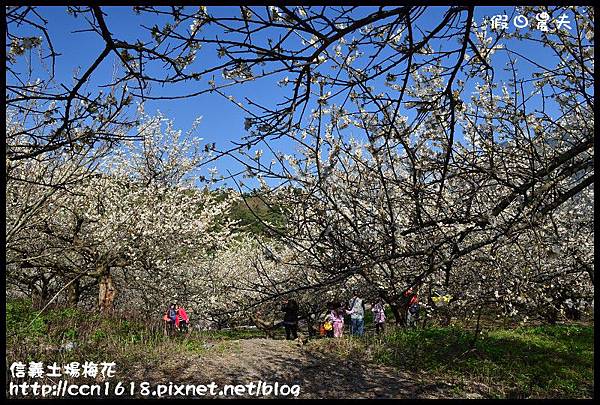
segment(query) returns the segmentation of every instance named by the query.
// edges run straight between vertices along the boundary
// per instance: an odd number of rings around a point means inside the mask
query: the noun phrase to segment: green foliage
[[[123,375],[127,375],[128,370],[138,370],[140,365],[159,368],[168,361],[172,360],[172,353],[202,354],[209,351],[228,352],[236,348],[231,340],[245,337],[256,337],[252,331],[228,331],[224,333],[198,333],[192,330],[189,335],[169,337],[164,336],[162,326],[150,325],[143,320],[120,318],[117,313],[112,318],[74,308],[48,308],[36,320],[30,328],[23,328],[40,312],[33,309],[30,301],[12,300],[7,303],[7,345],[6,360],[7,364],[16,361],[68,362],[82,360],[100,362],[109,358],[117,363]],[[65,342],[76,343],[71,350],[64,350]]]
[[[319,339],[311,342],[309,348],[325,351],[340,357],[340,362],[352,358],[360,362],[371,361],[392,366],[411,373],[426,373],[454,383],[459,397],[473,389],[464,386],[465,381],[483,384],[487,391],[481,394],[487,397],[512,398],[585,398],[593,396],[594,362],[594,326],[576,325],[549,325],[511,329],[492,329],[476,338],[472,330],[458,327],[433,327],[425,329],[410,329],[390,327],[380,336],[368,335],[362,338],[348,337],[341,339]],[[172,353],[186,352],[195,355],[202,355],[208,351],[235,352],[237,339],[264,338],[264,333],[256,329],[192,332],[187,336],[164,337],[161,328],[154,328],[139,320],[122,319],[118,317],[106,318],[73,308],[49,309],[28,326],[38,313],[27,300],[10,300],[6,307],[7,345],[6,361],[80,361],[84,356],[87,361],[105,361],[108,356],[118,363],[124,372],[140,365],[159,364]],[[75,350],[64,352],[59,349],[66,340],[77,344]]]
[[[238,222],[239,228],[256,235],[269,235],[269,228],[262,223],[267,223],[276,228],[282,227],[284,223],[284,218],[280,211],[275,207],[270,207],[257,195],[248,195],[244,197],[245,201],[241,201],[232,208],[231,213],[231,217]]]
[[[119,333],[126,336],[132,333],[133,326],[131,322],[127,320],[121,320],[119,324]]]
[[[391,328],[382,336],[353,339],[349,342],[326,341],[328,350],[333,350],[342,356],[352,356],[358,359],[363,358],[369,353],[372,360],[408,371],[429,373],[438,377],[459,382],[466,379],[484,384],[490,388],[486,395],[490,397],[515,398],[548,398],[567,397],[571,398],[590,397],[593,393],[594,364],[593,360],[594,338],[593,326],[569,325],[546,326],[492,330],[479,336],[474,345],[474,331],[454,327],[419,329],[403,329]]]
[[[107,338],[107,333],[103,330],[99,329],[94,332],[91,337],[94,342],[99,342]]]
[[[205,343],[199,340],[190,340],[186,339],[183,343],[183,347],[187,350],[195,354],[202,354],[206,352],[206,348]]]
[[[7,334],[10,333],[21,335],[26,334],[32,336],[44,336],[47,332],[47,326],[43,316],[37,316],[39,312],[33,309],[31,300],[11,300],[6,303],[6,324]]]
[[[86,315],[76,308],[57,308],[55,309],[49,309],[45,311],[42,315],[48,324],[49,323],[60,322],[67,323],[72,321],[76,322],[82,319]]]
[[[73,328],[68,328],[64,333],[64,337],[68,340],[75,340],[77,337],[77,329]]]

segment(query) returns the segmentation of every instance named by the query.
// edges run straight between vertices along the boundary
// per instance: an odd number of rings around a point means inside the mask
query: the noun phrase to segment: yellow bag
[[[331,322],[327,321],[328,322],[325,322],[323,326],[326,331],[331,331],[333,328],[333,326]]]
[[[448,304],[452,297],[451,295],[447,294],[448,295],[440,296],[436,296],[432,297],[432,299],[435,304],[443,306]]]

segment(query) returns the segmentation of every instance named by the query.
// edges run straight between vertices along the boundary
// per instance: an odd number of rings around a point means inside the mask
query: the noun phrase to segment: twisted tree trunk
[[[68,295],[68,302],[70,306],[74,307],[78,305],[80,298],[81,292],[80,283],[79,279],[77,279],[70,285]]]
[[[49,296],[48,285],[45,279],[41,278],[41,286],[36,285],[34,281],[30,284],[31,286],[32,302],[33,308],[38,309],[42,308],[48,300]]]
[[[399,325],[404,326],[406,321],[405,318],[405,314],[401,307],[394,303],[387,302],[394,316],[396,325]]]
[[[100,271],[99,290],[99,309],[102,314],[109,314],[113,312],[114,306],[114,299],[116,294],[116,290],[114,286],[112,276],[110,272],[110,268],[104,264]]]

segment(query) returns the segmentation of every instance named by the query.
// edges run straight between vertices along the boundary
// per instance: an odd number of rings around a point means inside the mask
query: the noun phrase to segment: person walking
[[[297,339],[298,321],[298,305],[295,299],[289,299],[284,301],[281,309],[284,313],[284,317],[283,324],[285,328],[286,339],[289,340]]]
[[[364,325],[365,305],[363,300],[358,297],[358,291],[353,289],[353,296],[349,303],[349,310],[347,311],[350,315],[351,319],[351,325],[350,331],[352,335],[356,335],[360,336],[364,335]]]
[[[384,303],[382,298],[378,298],[376,302],[373,305],[371,309],[373,313],[374,318],[375,330],[378,335],[384,330],[385,320]]]
[[[405,296],[409,297],[407,315],[407,326],[413,328],[411,327],[416,327],[416,323],[419,317],[419,310],[420,308],[418,294],[411,289],[413,288],[409,288],[404,294]]]

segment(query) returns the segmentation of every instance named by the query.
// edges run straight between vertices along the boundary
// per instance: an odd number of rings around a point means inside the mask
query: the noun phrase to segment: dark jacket
[[[285,313],[284,316],[284,322],[289,323],[297,323],[298,321],[298,306],[296,302],[292,300],[291,300],[285,305],[283,305],[281,310]]]

